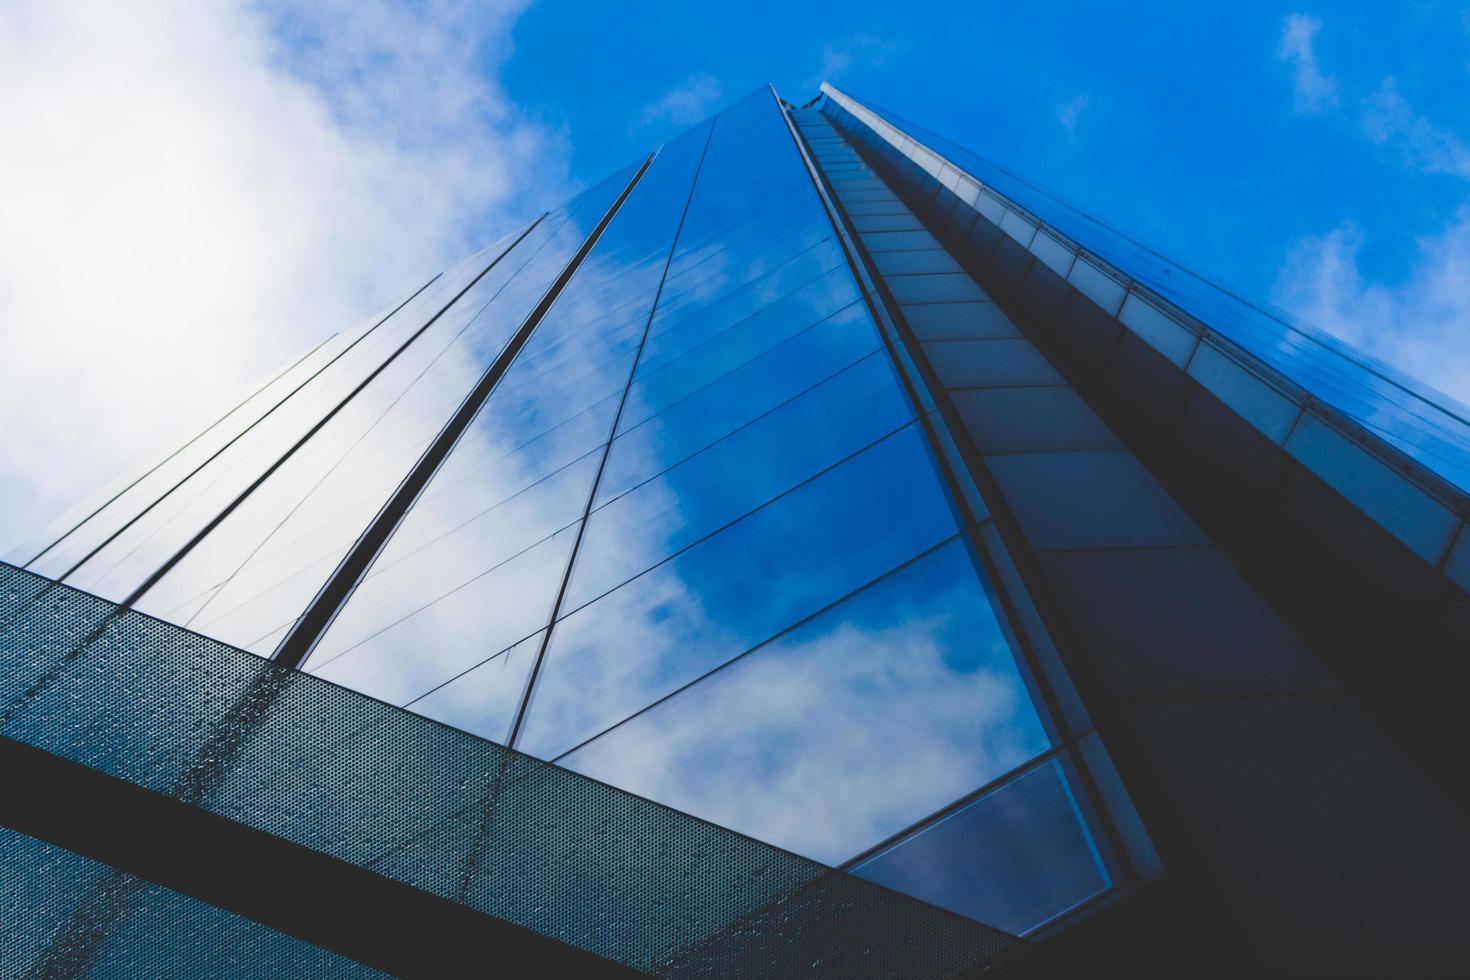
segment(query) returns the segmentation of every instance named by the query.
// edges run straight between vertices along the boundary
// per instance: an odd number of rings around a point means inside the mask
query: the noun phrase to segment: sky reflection
[[[822,861],[841,864],[1051,749],[1045,725],[955,515],[930,446],[775,103],[763,90],[664,146],[317,643],[303,669]],[[149,593],[140,607],[261,653],[274,648],[623,186],[624,174],[549,217]],[[321,411],[363,377],[363,360],[402,342],[478,268],[469,262],[426,291],[300,400],[111,545],[81,579],[110,589],[128,588]],[[950,821],[886,852],[870,874],[965,913],[1028,921],[1070,898],[1092,872],[1061,830],[1045,857],[1061,869],[1028,894],[994,881],[988,906],[975,887],[939,873],[948,847],[1023,854],[1026,838],[991,804],[979,816]],[[1045,800],[1027,827],[1066,827]]]
[[[839,863],[1049,747],[1015,663],[962,543],[953,541],[560,760],[561,764],[827,863]]]

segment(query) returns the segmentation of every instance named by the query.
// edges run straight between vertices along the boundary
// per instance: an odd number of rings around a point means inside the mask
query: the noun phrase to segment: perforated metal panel
[[[4,679],[0,734],[634,967],[674,976],[948,976],[990,961],[1016,942],[1003,933],[554,766],[304,674],[280,669],[248,653],[0,564],[0,679]],[[116,923],[154,914],[158,889],[138,888],[78,896],[68,901],[115,904],[96,921]]]
[[[338,978],[363,978],[384,976],[375,970],[243,918],[42,841],[0,827],[0,976],[15,977],[30,974],[153,977],[237,978],[245,975]],[[128,912],[95,938],[73,915],[77,907],[89,903],[125,903]]]

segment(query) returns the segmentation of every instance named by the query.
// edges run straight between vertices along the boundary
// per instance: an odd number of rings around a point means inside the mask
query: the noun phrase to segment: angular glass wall
[[[310,628],[306,615],[369,528],[392,532],[320,636],[307,635],[306,671],[832,865],[1021,934],[1105,893],[1122,878],[1095,808],[1081,790],[1074,736],[1048,712],[944,473],[928,416],[904,382],[778,101],[762,90],[663,146],[569,278],[570,263],[634,175],[625,172],[433,282],[385,318],[326,343],[38,557],[32,568],[264,655]],[[475,387],[510,360],[443,460],[424,455]],[[437,467],[405,513],[386,506],[412,468]],[[506,346],[523,326],[534,328],[520,348]]]
[[[832,865],[863,858],[859,873],[1020,932],[1106,891],[1116,877],[1038,707],[885,346],[775,99],[761,92],[666,146],[307,660],[304,669]],[[1010,877],[946,879],[942,896],[915,858],[937,848],[1011,855]],[[899,847],[912,828],[992,783],[998,784],[911,848]]]
[[[137,607],[256,652],[269,653],[500,350],[625,184],[629,175],[622,173],[546,219],[438,316],[412,344],[297,454],[153,588]]]
[[[371,318],[355,329],[339,335],[203,435],[105,505],[101,510],[27,563],[28,569],[102,592],[105,576],[161,528],[176,524],[174,537],[196,534],[206,519],[187,524],[176,517],[207,494],[223,499],[247,486],[276,458],[317,424],[333,402],[344,397],[422,326],[436,300],[441,303],[465,285],[490,257],[498,256],[517,235],[459,264],[387,312],[386,318]],[[153,569],[134,561],[135,566],[146,569],[137,577],[138,582]]]
[[[1470,490],[1470,407],[1316,328],[1210,280],[989,159],[892,112],[861,99],[861,105],[949,160],[1104,260],[1217,331],[1462,491]],[[993,205],[994,220],[999,221],[1006,205],[984,193],[978,206]],[[1146,309],[1107,310],[1131,320],[1130,314],[1147,317]],[[1093,278],[1108,281],[1102,271],[1088,270]],[[1109,283],[1109,292],[1122,287]]]
[[[530,637],[545,626],[561,582],[609,432],[627,382],[708,135],[707,125],[671,142],[660,153],[476,417],[305,663],[306,670],[394,703],[409,704],[473,665]],[[485,693],[481,719],[460,726],[505,742],[528,661],[535,659],[534,643],[522,643],[518,656],[501,658],[497,691]]]

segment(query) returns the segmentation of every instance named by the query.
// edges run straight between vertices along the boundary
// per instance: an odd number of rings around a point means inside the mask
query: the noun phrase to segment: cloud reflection
[[[559,761],[562,765],[818,860],[839,863],[1048,747],[1008,646],[961,543],[954,542]]]

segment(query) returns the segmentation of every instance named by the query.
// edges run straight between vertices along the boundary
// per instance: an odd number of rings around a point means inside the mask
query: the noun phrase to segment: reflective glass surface
[[[254,441],[293,412],[284,406],[306,386],[321,387],[357,363],[363,373],[372,366],[358,351],[374,342],[380,332],[395,330],[414,315],[405,308],[446,278],[441,276],[348,330],[337,334],[280,372],[231,411],[156,466],[143,469],[137,479],[128,479],[75,514],[66,515],[48,530],[49,539],[24,559],[33,570],[56,578],[64,575],[90,554],[175,493],[200,470],[234,450],[237,443]],[[496,243],[502,251],[508,241]],[[484,251],[494,254],[496,245]]]
[[[385,699],[404,704],[545,627],[564,574],[615,414],[654,303],[708,135],[707,125],[675,140],[661,152],[549,312],[308,660],[306,670]],[[439,651],[427,658],[413,653],[426,631],[437,635]]]
[[[45,556],[80,586],[115,595],[133,590],[262,476],[266,477],[141,598],[139,609],[260,654],[275,650],[339,566],[370,525],[388,537],[312,647],[304,671],[522,750],[828,864],[864,857],[864,874],[965,914],[1031,926],[1097,884],[1074,845],[1093,817],[1066,829],[1041,778],[1026,775],[943,818],[932,819],[1013,771],[1048,772],[1056,727],[1033,698],[1034,686],[930,440],[935,419],[916,410],[773,94],[761,90],[663,146],[519,348],[506,346],[633,177],[626,171],[437,279],[394,312],[331,341],[272,379],[221,424],[121,494]],[[421,459],[437,468],[404,514],[383,507]],[[1011,850],[926,871],[941,849],[994,848]],[[1004,876],[1055,864],[1029,892]],[[1034,835],[1018,836],[1007,815],[1036,813]],[[982,888],[964,869],[1000,876]],[[484,377],[483,404],[463,402]],[[465,430],[443,428],[458,411]]]
[[[611,590],[626,580],[835,465],[911,421],[909,406],[894,382],[890,366],[882,357],[870,355],[846,370],[823,381],[804,392],[603,505],[590,517],[566,605],[571,610]],[[614,450],[635,445],[614,443]],[[858,330],[872,331],[866,322]]]
[[[826,471],[583,608],[569,611],[554,630],[520,747],[543,758],[553,758],[807,617],[955,533],[953,518],[932,471],[920,431],[912,425]]]
[[[1322,331],[1260,301],[1244,298],[1240,292],[1193,271],[989,159],[874,104],[859,100],[871,110],[1103,259],[1242,347],[1462,490],[1470,490],[1470,408]]]
[[[1109,887],[1111,877],[1081,811],[1068,767],[1054,758],[1012,780],[857,865],[854,874],[1017,934],[1024,934]]]
[[[300,613],[345,553],[509,339],[626,183],[614,178],[547,219],[514,252],[484,275],[358,396],[146,596],[137,607],[169,617],[222,640],[267,654],[257,643]],[[206,585],[211,591],[201,604],[198,598]]]
[[[1048,748],[1011,651],[962,542],[952,539],[800,626],[732,662],[705,680],[620,725],[560,761],[565,766],[825,862],[839,864]],[[620,660],[640,655],[635,647],[605,651]]]
[[[464,262],[437,279],[382,323],[325,365],[324,369],[219,451],[165,487],[115,531],[103,534],[94,555],[89,548],[90,539],[67,541],[67,547],[48,554],[35,568],[45,574],[67,574],[73,559],[86,560],[64,578],[68,583],[109,597],[126,595],[159,567],[222,510],[379,369],[393,353],[412,339],[428,320],[504,252],[510,241]]]
[[[251,389],[246,397],[204,429],[196,433],[161,461],[143,464],[112,481],[74,505],[53,521],[13,547],[3,558],[9,563],[22,566],[35,562],[95,518],[100,523],[114,522],[121,508],[112,509],[117,499],[159,470],[177,465],[178,458],[186,454],[197,455],[199,448],[221,444],[260,417],[276,394],[289,391],[296,378],[310,375],[310,367],[330,360],[330,350],[339,350],[376,325],[401,303],[395,300],[388,308],[347,331],[330,336],[315,347],[273,371]]]

